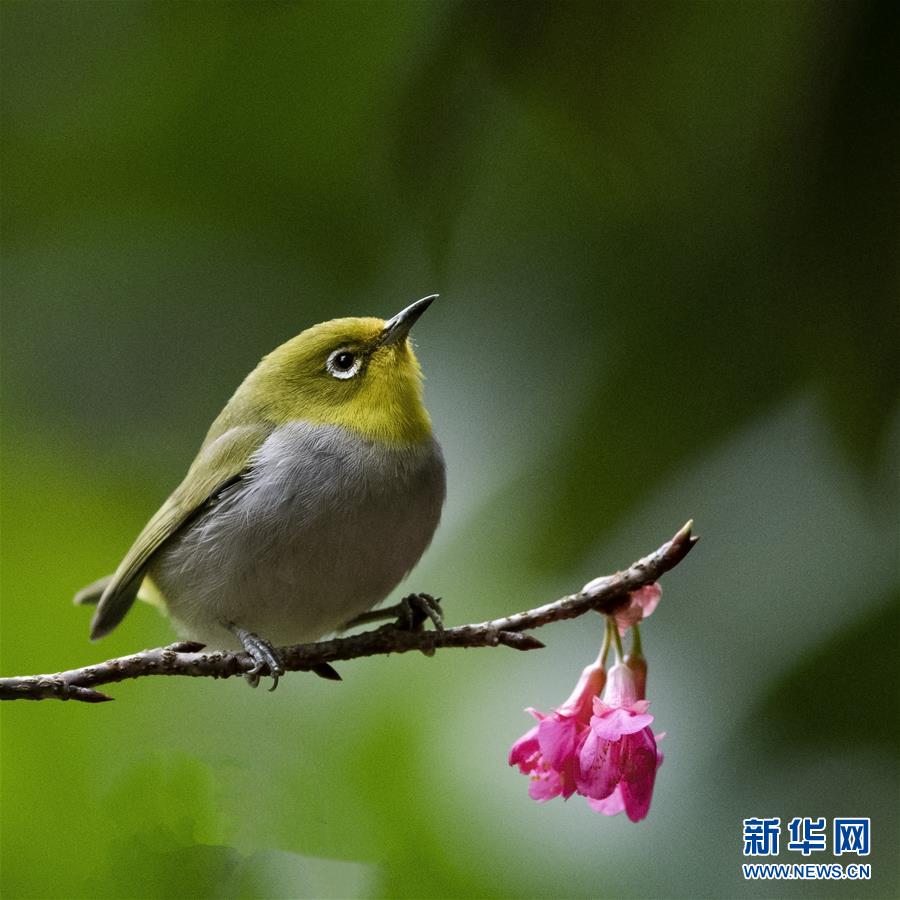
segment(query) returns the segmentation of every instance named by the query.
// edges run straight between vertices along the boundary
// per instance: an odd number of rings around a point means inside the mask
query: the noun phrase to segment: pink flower
[[[657,583],[651,583],[629,594],[629,604],[616,612],[613,616],[621,636],[625,634],[628,628],[648,617],[653,613],[661,598],[661,589]]]
[[[585,668],[568,701],[548,714],[532,709],[527,710],[538,722],[511,747],[508,763],[530,777],[529,796],[540,803],[561,795],[567,799],[575,793],[585,796],[593,810],[611,816],[624,811],[630,820],[638,822],[648,815],[657,771],[663,758],[657,747],[657,739],[650,727],[654,717],[648,713],[649,702],[645,699],[647,664],[642,654],[639,629],[633,629],[630,651],[622,661],[623,649],[617,630],[627,630],[655,609],[661,593],[654,583],[632,593],[628,607],[608,621],[604,643],[597,662]],[[603,665],[610,643],[614,642],[617,662],[606,676]]]
[[[560,795],[567,799],[576,791],[581,746],[589,734],[593,704],[604,685],[606,674],[599,661],[584,669],[578,683],[567,701],[547,715],[533,709],[526,710],[538,720],[537,724],[512,745],[508,762],[530,777],[529,795],[536,801],[543,802]]]
[[[594,715],[590,718],[589,733],[581,744],[576,781],[577,791],[589,798],[594,809],[609,816],[624,810],[632,822],[643,819],[649,810],[656,773],[660,760],[654,735],[649,726],[653,719],[647,712],[649,703],[638,694],[638,682],[635,671],[623,663],[611,667],[603,699],[595,698],[593,702]]]

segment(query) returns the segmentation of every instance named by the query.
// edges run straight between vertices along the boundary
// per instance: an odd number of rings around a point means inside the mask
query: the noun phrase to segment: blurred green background
[[[87,643],[88,612],[70,605],[74,590],[113,568],[145,520],[182,476],[212,418],[259,356],[313,322],[345,315],[388,315],[432,290],[443,294],[416,330],[431,412],[449,463],[449,500],[439,536],[405,587],[443,595],[449,622],[473,621],[548,601],[653,549],[693,515],[703,543],[664,583],[665,600],[645,629],[655,726],[669,732],[652,811],[643,824],[597,816],[579,799],[536,806],[504,757],[530,722],[521,709],[559,704],[597,648],[602,624],[585,618],[544,629],[541,653],[488,650],[368,659],[340,665],[341,685],[294,674],[273,695],[233,680],[151,679],[114,686],[115,704],[16,703],[2,707],[2,892],[4,897],[493,897],[898,896],[897,449],[897,3],[286,3],[4,2],[2,9],[2,614],[2,674],[53,671],[172,640],[165,620],[143,604],[100,646]],[[749,884],[740,878],[742,817],[871,816],[871,882]]]

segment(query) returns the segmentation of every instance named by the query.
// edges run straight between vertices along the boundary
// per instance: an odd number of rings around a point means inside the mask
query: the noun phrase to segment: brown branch
[[[434,631],[406,631],[390,625],[347,637],[278,649],[286,671],[307,671],[319,669],[327,675],[329,663],[361,657],[418,650],[431,656],[438,648],[468,648],[503,645],[519,650],[539,649],[545,645],[524,631],[594,611],[610,614],[624,603],[629,592],[655,581],[681,561],[697,541],[691,532],[692,523],[688,522],[670,541],[621,572],[592,581],[580,591],[539,607],[493,620]],[[245,652],[199,652],[199,645],[181,644],[146,650],[93,665],[53,674],[0,678],[0,699],[72,699],[88,702],[103,702],[113,698],[93,688],[97,686],[145,676],[160,675],[225,678],[246,673],[255,664]]]

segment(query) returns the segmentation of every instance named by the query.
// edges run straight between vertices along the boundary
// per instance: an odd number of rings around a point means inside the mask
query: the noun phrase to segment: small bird
[[[445,497],[445,464],[422,399],[422,372],[407,335],[437,294],[416,301],[387,321],[375,318],[341,318],[313,326],[269,353],[248,375],[211,426],[185,478],[145,526],[113,575],[98,580],[75,595],[76,604],[98,603],[90,630],[94,640],[115,629],[137,597],[163,604],[178,632],[185,638],[219,649],[243,649],[252,656],[251,684],[267,673],[277,680],[284,670],[274,646],[313,641],[335,630],[384,599],[417,562],[433,538]],[[439,622],[429,595],[420,595],[426,613]]]

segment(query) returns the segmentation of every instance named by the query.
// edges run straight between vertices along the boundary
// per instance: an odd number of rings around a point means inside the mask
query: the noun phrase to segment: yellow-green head
[[[368,439],[396,447],[421,442],[431,435],[431,422],[422,401],[422,373],[408,337],[411,327],[438,295],[432,295],[415,302],[388,321],[376,318],[344,318],[327,321],[309,328],[268,354],[244,381],[210,431],[218,433],[234,425],[255,421],[268,421],[276,426],[297,420],[341,426]]]

